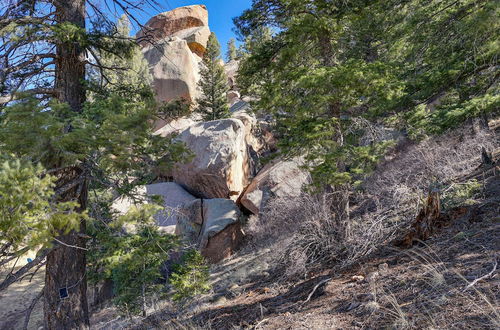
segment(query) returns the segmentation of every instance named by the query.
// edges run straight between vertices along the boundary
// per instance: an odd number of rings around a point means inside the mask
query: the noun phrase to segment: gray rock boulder
[[[257,175],[252,181],[243,194],[240,199],[240,203],[248,210],[255,214],[259,214],[270,197],[295,197],[301,194],[303,186],[311,182],[310,174],[299,167],[304,163],[299,159],[293,159],[291,160],[277,160],[266,165]]]
[[[184,205],[183,217],[179,218],[176,228],[175,233],[184,238],[190,243],[196,246],[209,261],[214,263],[219,261],[232,255],[239,245],[243,237],[243,233],[241,229],[240,218],[241,214],[239,209],[232,200],[218,198],[216,199],[198,199]]]
[[[193,118],[189,117],[180,117],[182,118],[175,119],[169,122],[164,122],[160,125],[161,127],[160,129],[156,130],[153,134],[162,136],[163,137],[167,137],[173,135],[171,134],[176,134],[183,131],[196,123],[196,122]]]
[[[250,171],[247,148],[245,137],[246,133],[244,124],[239,119],[225,119],[199,123],[194,124],[179,134],[178,139],[186,144],[194,155],[193,160],[186,164],[177,164],[171,174],[175,182],[179,183],[188,188],[194,194],[206,198],[229,198],[236,200],[243,190],[249,184]]]
[[[175,38],[162,40],[154,45],[145,46],[142,50],[144,55],[150,66],[150,70],[153,77],[153,86],[156,92],[156,97],[159,102],[165,102],[181,98],[192,102],[199,94],[197,83],[200,79],[199,72],[199,66],[200,60],[198,56],[194,55],[188,46],[187,41],[174,37]]]
[[[184,204],[187,204],[197,199],[190,194],[179,185],[172,182],[165,182],[139,187],[135,194],[138,196],[138,200],[133,200],[128,197],[120,198],[113,203],[112,208],[120,214],[124,214],[128,212],[132,206],[147,203],[152,203],[152,196],[160,196],[163,200],[164,209],[160,211],[154,216],[157,222],[160,227],[168,227],[175,226],[181,217],[183,217]],[[173,231],[173,228],[168,228],[163,231],[169,232]]]

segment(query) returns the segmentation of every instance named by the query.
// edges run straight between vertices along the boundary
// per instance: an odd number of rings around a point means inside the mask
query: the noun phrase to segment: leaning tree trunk
[[[87,300],[86,267],[85,241],[83,233],[85,232],[85,223],[82,223],[79,232],[73,231],[68,234],[59,236],[56,241],[56,246],[47,257],[44,296],[44,318],[46,329],[89,329],[89,316]],[[77,42],[70,42],[56,42],[56,75],[55,84],[59,100],[68,104],[73,111],[81,112],[85,97],[85,90],[83,84],[85,77],[85,51]],[[74,212],[83,212],[87,205],[87,186],[83,169],[76,167],[71,167],[57,173],[56,191],[66,189],[60,197],[59,201],[79,201],[80,207]],[[57,24],[69,23],[84,29],[85,25],[85,0],[54,0]],[[67,126],[62,134],[66,134],[72,128]]]

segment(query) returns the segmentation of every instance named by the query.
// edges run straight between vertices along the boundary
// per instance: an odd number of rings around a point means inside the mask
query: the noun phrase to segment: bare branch
[[[56,238],[54,238],[55,241],[67,247],[78,249],[85,250],[83,251],[88,251],[88,249],[86,248],[81,247],[73,245],[68,244]]]
[[[477,283],[480,281],[484,280],[493,276],[497,269],[498,264],[498,260],[495,260],[492,270],[487,274],[476,279],[469,284],[464,290],[465,291],[471,288]]]
[[[44,293],[44,289],[42,289],[38,295],[33,299],[30,305],[26,311],[25,322],[24,320],[23,330],[29,329],[28,328],[28,326],[30,319],[31,314],[38,301],[42,297]]]
[[[2,71],[6,74],[7,74],[18,71],[26,67],[43,59],[48,58],[54,58],[57,56],[54,54],[49,54],[51,53],[47,54],[37,54],[32,57],[28,60],[25,61],[17,65],[6,68],[3,68]]]
[[[31,269],[36,266],[43,261],[48,254],[53,250],[51,249],[45,249],[32,261],[28,263],[13,274],[9,275],[1,284],[0,282],[0,292],[1,292],[8,288],[9,286],[17,281],[25,274]]]
[[[21,98],[27,94],[35,95],[38,94],[47,94],[55,96],[57,96],[58,93],[56,89],[50,88],[34,88],[36,89],[25,90],[20,93],[15,92],[11,94],[3,95],[5,96],[0,96],[0,105],[8,103],[12,101],[17,100]]]

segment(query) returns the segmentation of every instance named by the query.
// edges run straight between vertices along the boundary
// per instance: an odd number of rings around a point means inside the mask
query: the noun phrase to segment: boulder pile
[[[143,202],[150,202],[152,195],[162,197],[164,210],[154,216],[161,230],[179,235],[193,246],[197,247],[209,261],[215,263],[233,254],[243,239],[242,219],[245,215],[262,213],[269,199],[275,197],[298,196],[304,185],[310,182],[309,174],[301,168],[302,163],[300,159],[284,160],[276,159],[264,166],[261,159],[276,150],[276,141],[267,118],[258,118],[251,111],[249,100],[241,97],[236,82],[239,62],[233,60],[225,65],[229,85],[228,102],[232,114],[231,118],[202,122],[191,116],[156,125],[156,134],[165,138],[175,134],[178,141],[182,141],[193,154],[193,158],[187,163],[177,164],[166,173],[158,173],[160,177],[174,182],[162,182],[142,187]],[[205,6],[195,5],[180,8],[154,16],[137,35],[145,57],[150,65],[158,100],[165,101],[181,98],[192,101],[198,94],[199,64],[203,55],[210,32],[208,25],[208,13]],[[115,202],[114,208],[120,212],[126,212],[135,202],[124,198]]]

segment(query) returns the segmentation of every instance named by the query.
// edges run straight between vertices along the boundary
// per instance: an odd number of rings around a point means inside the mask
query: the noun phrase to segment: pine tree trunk
[[[62,235],[57,238],[58,242],[54,249],[47,257],[44,299],[45,329],[89,329],[89,316],[87,300],[86,267],[85,240],[81,234],[85,232],[85,223],[81,223],[80,232],[73,231],[66,235]],[[85,90],[83,84],[85,77],[85,51],[75,42],[57,43],[56,75],[55,86],[58,92],[59,100],[68,104],[73,111],[81,112],[85,97]],[[56,9],[56,18],[58,23],[68,22],[84,29],[85,25],[85,0],[55,0],[54,4]],[[61,201],[79,201],[80,207],[76,212],[83,212],[87,206],[87,187],[86,180],[82,180],[79,184],[61,196]],[[82,169],[76,167],[57,174],[56,190],[75,180],[80,180],[84,173]],[[72,127],[66,127],[64,133],[70,131]]]
[[[334,187],[326,187],[326,192],[333,192],[334,203],[332,205],[332,211],[338,222],[347,222],[347,225],[350,217],[349,210],[349,205],[350,185],[346,183],[347,184],[341,184]],[[322,65],[326,67],[331,67],[335,66],[335,53],[331,43],[330,34],[325,28],[318,36],[318,43],[321,56]],[[338,119],[337,130],[335,139],[341,149],[344,145],[344,136],[340,122],[341,112],[341,104],[331,103],[327,105],[327,113],[331,116]],[[338,159],[337,164],[337,172],[341,173],[346,171],[346,166],[344,161]]]

